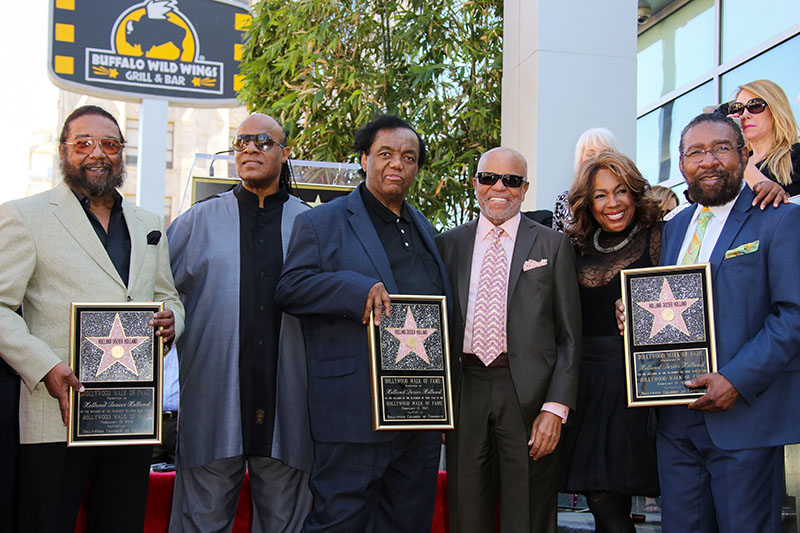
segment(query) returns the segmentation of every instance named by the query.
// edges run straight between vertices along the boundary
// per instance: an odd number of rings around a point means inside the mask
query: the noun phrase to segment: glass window
[[[126,141],[125,154],[125,160],[127,165],[137,165],[138,157],[139,120],[135,118],[126,118],[126,128],[125,137]],[[169,121],[167,125],[166,144],[166,160],[165,169],[173,169],[174,141],[174,122]]]
[[[749,0],[723,0],[722,5],[722,62],[726,62],[755,47],[764,41],[800,22],[800,3],[796,0],[763,0],[756,2]],[[759,79],[765,76],[761,76],[753,79]]]
[[[723,101],[728,101],[733,99],[739,85],[758,79],[769,79],[782,87],[788,98],[796,119],[800,115],[796,99],[800,93],[800,34],[760,55],[723,75],[721,81]]]
[[[125,161],[127,165],[137,165],[138,159],[138,147],[139,127],[139,123],[138,119],[132,118],[126,118],[125,137],[126,142],[125,151]]]
[[[170,121],[167,125],[166,144],[166,169],[173,169],[174,142],[174,129],[175,123]]]
[[[164,223],[165,227],[168,226],[172,219],[172,196],[165,196],[164,211]]]
[[[714,12],[714,0],[696,0],[689,3],[642,34],[638,38],[637,69],[637,107],[641,107],[682,86],[714,68],[714,47],[715,35]]]
[[[704,107],[714,104],[713,84],[708,82],[638,119],[637,124],[637,151],[636,156],[637,166],[646,180],[652,184],[657,184],[672,179],[681,177],[678,165],[678,147],[681,131],[690,120],[702,112]]]

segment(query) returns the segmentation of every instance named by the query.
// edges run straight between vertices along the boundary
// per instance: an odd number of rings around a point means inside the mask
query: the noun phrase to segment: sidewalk
[[[595,527],[593,516],[588,510],[585,497],[578,495],[574,501],[571,495],[559,493],[558,502],[559,506],[558,517],[558,533],[576,533],[595,532]],[[645,501],[644,497],[634,497],[632,503],[632,512],[644,516],[646,521],[635,524],[637,533],[661,533],[661,513],[644,513]]]
[[[558,533],[577,533],[594,532],[595,528],[593,518],[590,512],[586,511],[559,510],[558,515]],[[660,514],[654,513],[643,513],[646,518],[645,523],[636,523],[636,529],[637,533],[661,533],[661,522]]]

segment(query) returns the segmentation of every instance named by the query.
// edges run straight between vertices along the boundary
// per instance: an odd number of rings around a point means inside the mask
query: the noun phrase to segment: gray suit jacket
[[[196,204],[168,227],[174,279],[187,311],[186,333],[178,343],[181,388],[178,451],[178,465],[182,470],[243,454],[239,368],[240,226],[238,202],[231,190]],[[307,380],[304,338],[299,319],[283,314],[279,337],[279,354],[276,384],[276,409],[271,456],[296,469],[310,472],[313,455],[307,400]],[[280,236],[285,256],[295,217],[310,208],[293,195],[283,205]]]
[[[524,420],[529,429],[545,402],[556,402],[575,408],[581,333],[581,310],[574,267],[575,261],[573,249],[566,237],[523,216],[520,223],[510,267],[507,308],[507,338],[509,366]],[[454,299],[450,324],[450,339],[453,376],[454,410],[457,425],[461,390],[461,363],[474,242],[478,220],[474,220],[438,236],[436,242],[452,283]],[[528,259],[548,261],[544,266],[522,270]]]
[[[184,310],[174,286],[170,268],[167,241],[161,217],[123,201],[122,208],[131,238],[131,250],[129,284],[125,286],[76,197],[63,182],[50,191],[0,205],[0,343],[0,354],[21,377],[24,384],[20,394],[20,440],[23,444],[66,441],[66,435],[57,401],[50,396],[41,380],[58,362],[69,362],[70,302],[90,302],[161,301],[174,312],[176,336],[183,331]],[[147,244],[147,235],[154,230],[162,232],[158,245]],[[24,319],[14,312],[21,304],[24,311]]]

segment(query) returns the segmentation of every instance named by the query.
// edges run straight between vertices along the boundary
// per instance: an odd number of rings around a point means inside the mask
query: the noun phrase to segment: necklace
[[[637,222],[629,233],[622,241],[615,245],[607,248],[603,247],[599,244],[599,236],[602,230],[599,226],[593,236],[593,246],[598,252],[606,254],[616,252],[622,249],[629,244],[633,236],[639,231],[640,227]]]

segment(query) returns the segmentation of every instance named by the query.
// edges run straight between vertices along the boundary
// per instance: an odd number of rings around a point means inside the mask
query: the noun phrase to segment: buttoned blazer
[[[526,426],[531,427],[544,402],[557,402],[571,408],[575,408],[579,355],[582,329],[580,303],[575,272],[575,255],[567,237],[522,216],[511,260],[507,292],[507,345],[510,371]],[[477,219],[437,236],[436,241],[452,283],[454,298],[450,323],[450,349],[453,372],[455,411],[457,416],[461,392],[461,366],[473,251],[477,227]],[[531,259],[540,263],[545,259],[547,264],[528,269],[523,266]]]
[[[26,198],[0,205],[0,343],[0,354],[21,377],[24,384],[20,394],[20,440],[23,444],[66,441],[66,429],[61,420],[58,402],[50,396],[40,379],[59,362],[69,363],[70,302],[92,302],[161,301],[174,312],[176,335],[183,331],[183,309],[172,281],[167,243],[162,218],[122,200],[122,209],[131,238],[129,284],[125,286],[76,197],[63,182],[51,190]],[[161,236],[157,244],[148,244],[148,234],[157,230]],[[24,319],[14,311],[23,306]]]
[[[800,207],[792,204],[762,210],[751,205],[755,194],[746,185],[734,204],[710,257],[715,320],[715,333],[719,370],[742,395],[728,412],[703,413],[710,436],[717,448],[732,450],[782,445],[800,441],[800,420],[795,411],[800,402],[800,285],[796,276],[800,269],[800,244],[796,232],[800,224]],[[685,209],[665,225],[660,264],[666,265],[677,264],[679,251],[695,209]],[[725,252],[756,241],[757,249],[748,253],[725,258]]]
[[[282,274],[277,286],[276,301],[286,312],[301,317],[306,338],[309,381],[309,403],[312,437],[319,442],[373,442],[388,441],[396,436],[396,431],[372,432],[367,329],[361,322],[367,296],[373,285],[381,281],[391,295],[398,291],[388,259],[363,202],[361,192],[357,189],[345,197],[336,199],[297,216]],[[423,243],[435,257],[445,287],[449,287],[445,270],[435,246],[433,228],[420,212],[409,205],[410,217],[422,236]]]

